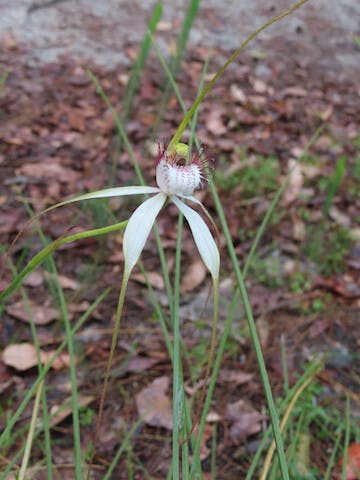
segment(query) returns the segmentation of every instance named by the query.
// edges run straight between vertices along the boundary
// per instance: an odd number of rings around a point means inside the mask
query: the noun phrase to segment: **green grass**
[[[214,180],[218,188],[228,191],[239,187],[244,198],[251,198],[268,194],[278,190],[278,182],[280,170],[278,159],[271,157],[264,157],[258,156],[253,164],[240,169],[240,170],[227,175],[223,173],[221,163],[219,169],[214,172]],[[245,163],[246,165],[246,158],[244,158]]]
[[[281,261],[279,257],[279,250],[275,249],[271,249],[268,255],[264,257],[260,257],[259,255],[255,255],[249,269],[249,275],[253,278],[255,278],[257,282],[264,284],[274,289],[275,289],[284,285],[285,281],[281,265]]]
[[[345,260],[352,244],[350,237],[349,230],[340,226],[331,224],[325,222],[321,225],[316,225],[308,227],[306,240],[303,246],[303,252],[306,257],[317,265],[318,271],[325,276],[329,276],[343,272],[345,267]]]

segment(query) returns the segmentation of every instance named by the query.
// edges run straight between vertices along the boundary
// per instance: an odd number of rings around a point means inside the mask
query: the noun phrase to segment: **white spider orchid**
[[[156,180],[158,187],[144,186],[134,186],[110,188],[82,195],[63,203],[91,199],[140,194],[157,194],[144,201],[134,212],[131,216],[126,227],[123,240],[123,248],[125,263],[124,276],[129,277],[132,270],[138,260],[158,214],[168,199],[176,205],[188,222],[198,249],[202,259],[214,279],[218,278],[220,261],[218,249],[207,225],[197,212],[184,203],[181,199],[189,200],[202,206],[201,202],[192,196],[194,190],[201,187],[204,181],[202,173],[203,162],[199,154],[194,154],[187,164],[181,166],[178,162],[189,154],[189,146],[179,143],[169,151],[159,146],[159,150],[156,161]]]

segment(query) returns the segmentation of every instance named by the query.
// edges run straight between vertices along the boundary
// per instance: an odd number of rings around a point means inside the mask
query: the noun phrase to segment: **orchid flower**
[[[204,264],[210,272],[214,280],[218,278],[220,259],[218,249],[206,223],[197,212],[183,202],[187,199],[203,207],[200,201],[193,196],[194,191],[203,186],[206,180],[203,171],[203,161],[201,154],[195,153],[189,160],[189,147],[185,144],[179,143],[169,150],[159,145],[156,161],[156,179],[157,187],[147,186],[131,186],[110,188],[85,194],[64,202],[62,204],[89,199],[142,194],[156,194],[139,205],[130,217],[123,238],[123,248],[125,264],[124,271],[124,276],[128,278],[139,258],[158,214],[164,205],[167,199],[174,203],[186,219],[190,227],[194,240]],[[180,164],[184,157],[188,160],[188,163]]]

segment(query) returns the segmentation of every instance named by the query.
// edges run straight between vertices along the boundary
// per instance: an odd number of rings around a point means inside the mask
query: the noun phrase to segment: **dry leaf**
[[[159,359],[141,356],[137,356],[130,358],[128,362],[127,361],[121,373],[124,374],[130,372],[142,372],[150,368],[156,364],[159,363]]]
[[[165,21],[160,21],[157,23],[156,30],[160,32],[164,32],[171,31],[174,27],[172,23],[164,20]]]
[[[206,269],[202,261],[198,260],[193,262],[182,277],[180,289],[181,293],[192,291],[196,288],[202,284],[206,276]]]
[[[298,86],[294,86],[292,87],[288,87],[284,89],[282,93],[285,96],[304,97],[308,95],[308,92],[303,88]]]
[[[281,202],[281,206],[288,206],[297,199],[301,190],[303,186],[303,174],[300,166],[295,159],[290,159],[288,163],[288,169],[290,172],[287,185],[283,194]]]
[[[360,470],[360,443],[351,443],[348,449],[348,462],[346,468],[346,480],[356,480],[359,478]],[[343,458],[341,458],[338,465],[342,466],[343,462]]]
[[[221,108],[214,106],[210,111],[207,117],[206,122],[207,129],[214,135],[218,136],[223,135],[226,133],[227,129],[224,123],[222,116],[224,112],[225,111]]]
[[[245,104],[247,100],[244,91],[235,84],[232,84],[230,87],[230,93],[234,100],[240,103],[241,104]]]
[[[222,382],[232,383],[234,385],[240,385],[248,382],[252,379],[254,375],[245,372],[223,368],[219,373],[219,381]]]
[[[35,270],[26,277],[23,282],[24,285],[32,287],[38,287],[42,285],[44,278],[44,272],[41,270]]]
[[[32,315],[33,320],[36,325],[46,325],[57,319],[60,313],[54,308],[48,306],[42,305],[38,305],[31,301],[29,301],[29,314],[22,301],[19,301],[15,303],[6,307],[6,312],[11,316],[26,323],[30,323],[30,315]]]
[[[252,79],[251,80],[251,81],[254,91],[261,94],[266,93],[267,89],[267,85],[263,80],[256,78]]]
[[[160,290],[163,290],[165,287],[164,280],[162,276],[162,275],[157,272],[147,272],[146,276],[147,280],[146,280],[145,276],[141,273],[133,274],[131,278],[142,284],[146,285],[148,280],[150,284],[153,288]]]
[[[136,403],[139,414],[148,425],[165,428],[172,431],[172,412],[170,398],[166,394],[169,384],[169,378],[165,376],[156,379],[147,387],[140,391],[136,396]]]
[[[19,371],[25,371],[38,365],[38,362],[35,345],[28,343],[22,343],[20,344],[13,344],[5,348],[2,354],[2,359],[5,365],[12,367]],[[68,353],[63,353],[58,356],[52,364],[52,369],[59,370],[65,367],[69,366],[70,361]],[[40,358],[42,363],[46,363],[53,357],[55,350],[50,351],[40,351]]]
[[[351,224],[351,220],[349,216],[346,214],[342,212],[334,205],[330,208],[329,214],[330,218],[331,218],[339,225],[345,228],[349,228]]]
[[[227,405],[226,416],[232,423],[230,430],[230,435],[234,443],[238,444],[245,440],[247,436],[260,432],[262,428],[261,423],[266,417],[258,412],[242,399],[236,402]]]
[[[60,353],[55,359],[52,364],[52,368],[57,371],[58,371],[66,367],[66,368],[70,366],[70,358],[69,354],[65,353]],[[41,351],[41,357],[42,363],[46,363],[54,356],[55,352],[55,350],[52,350],[48,351]]]
[[[306,225],[304,221],[299,217],[296,215],[294,215],[293,220],[292,230],[292,234],[294,239],[300,242],[304,241],[306,237]]]
[[[23,371],[31,368],[37,365],[38,363],[35,346],[27,342],[21,344],[14,344],[9,346],[5,348],[2,354],[2,359],[5,364],[18,370]]]
[[[51,159],[40,163],[28,163],[20,167],[16,172],[18,174],[41,179],[50,178],[63,183],[71,182],[75,182],[80,178],[81,174],[70,168],[63,167],[63,166],[55,162],[61,162],[62,159],[55,157]]]
[[[72,414],[72,399],[68,398],[60,405],[53,405],[50,410],[50,413],[52,417],[50,424],[52,428],[60,423],[70,415]],[[96,397],[94,396],[78,395],[78,405],[81,407],[85,407],[94,401]]]
[[[49,272],[45,272],[45,277],[48,279],[58,280],[62,288],[72,290],[76,290],[78,289],[80,284],[75,280],[71,278],[64,275],[58,274],[56,275]]]
[[[84,115],[83,115],[81,110],[73,108],[74,109],[69,109],[68,113],[67,111],[68,119],[69,123],[72,128],[81,132],[84,132],[86,129],[85,120]]]
[[[269,323],[264,315],[262,315],[256,320],[256,324],[259,336],[260,342],[262,347],[265,348],[267,347],[270,334],[270,328]]]

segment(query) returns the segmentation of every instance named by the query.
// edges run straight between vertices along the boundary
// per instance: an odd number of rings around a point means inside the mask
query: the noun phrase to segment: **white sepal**
[[[139,258],[157,216],[164,204],[167,198],[165,194],[161,192],[149,199],[145,201],[134,211],[129,220],[124,234],[123,245],[125,264],[124,274],[129,276],[132,270]]]
[[[213,279],[217,279],[219,276],[220,258],[218,249],[213,237],[210,232],[209,228],[199,214],[194,210],[185,204],[175,196],[171,196],[171,200],[178,208],[181,211],[188,222],[201,257],[204,263],[212,275]]]
[[[125,187],[117,187],[104,189],[97,191],[86,193],[65,201],[57,205],[58,206],[63,205],[74,202],[91,199],[102,198],[131,195],[142,194],[151,194],[156,193],[160,191],[158,187],[144,186],[127,186]]]

